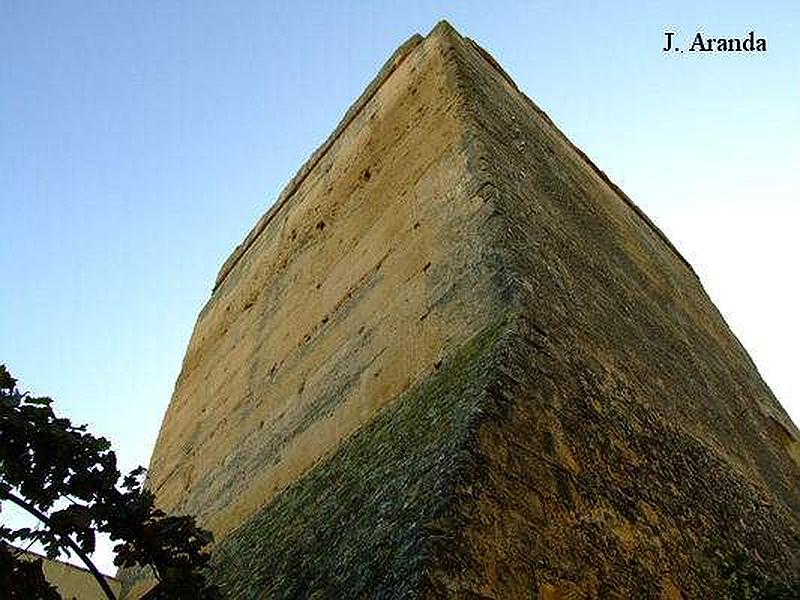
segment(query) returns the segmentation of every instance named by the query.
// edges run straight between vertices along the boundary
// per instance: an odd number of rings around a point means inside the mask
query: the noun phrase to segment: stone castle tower
[[[201,311],[152,457],[150,479],[158,503],[169,511],[194,514],[215,533],[214,578],[230,598],[718,598],[751,579],[754,585],[788,585],[800,577],[800,435],[704,291],[692,268],[651,221],[515,85],[489,54],[442,22],[426,37],[414,36],[400,48],[223,266],[210,299]]]

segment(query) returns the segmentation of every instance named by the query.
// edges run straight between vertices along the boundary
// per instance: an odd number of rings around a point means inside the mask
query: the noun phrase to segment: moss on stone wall
[[[453,488],[465,466],[459,463],[474,431],[472,424],[494,367],[494,351],[503,326],[503,321],[483,331],[433,372],[432,376],[405,393],[385,411],[340,446],[336,453],[324,460],[219,544],[213,559],[213,578],[227,598],[399,598],[417,596],[424,576],[428,548],[437,535],[436,518],[445,512]]]

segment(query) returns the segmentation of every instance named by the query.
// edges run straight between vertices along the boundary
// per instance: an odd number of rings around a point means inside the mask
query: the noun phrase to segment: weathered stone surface
[[[151,463],[151,485],[165,509],[197,513],[218,537],[213,575],[229,597],[724,598],[743,586],[795,585],[800,576],[800,436],[709,299],[691,268],[653,224],[519,90],[487,54],[443,22],[425,38],[414,37],[398,51],[337,129],[225,265],[196,326]]]
[[[222,535],[262,504],[272,493],[292,481],[412,383],[434,369],[435,364],[487,322],[486,303],[495,295],[485,254],[493,247],[481,241],[490,212],[466,170],[466,159],[460,141],[465,123],[444,63],[444,38],[431,38],[405,58],[347,125],[232,267],[224,276],[198,320],[151,464],[151,484],[165,508],[195,513]]]

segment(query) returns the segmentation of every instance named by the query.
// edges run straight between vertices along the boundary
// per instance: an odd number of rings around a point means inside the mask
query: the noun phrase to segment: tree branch
[[[68,536],[55,533],[53,529],[52,523],[47,515],[23,499],[17,496],[9,489],[4,484],[0,488],[0,499],[6,499],[23,509],[47,525],[64,545],[68,546],[70,550],[74,551],[83,562],[101,587],[109,600],[116,600],[116,596],[103,575],[97,569],[86,553]]]

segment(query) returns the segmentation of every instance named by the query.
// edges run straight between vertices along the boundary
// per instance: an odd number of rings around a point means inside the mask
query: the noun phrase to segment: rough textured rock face
[[[213,577],[231,598],[377,597],[540,598],[731,598],[744,589],[790,589],[800,578],[800,436],[713,305],[690,267],[652,223],[521,93],[487,53],[442,22],[425,39],[416,36],[398,50],[347,116],[223,267],[211,298],[199,317],[151,462],[151,485],[166,510],[195,513],[217,536]]]

